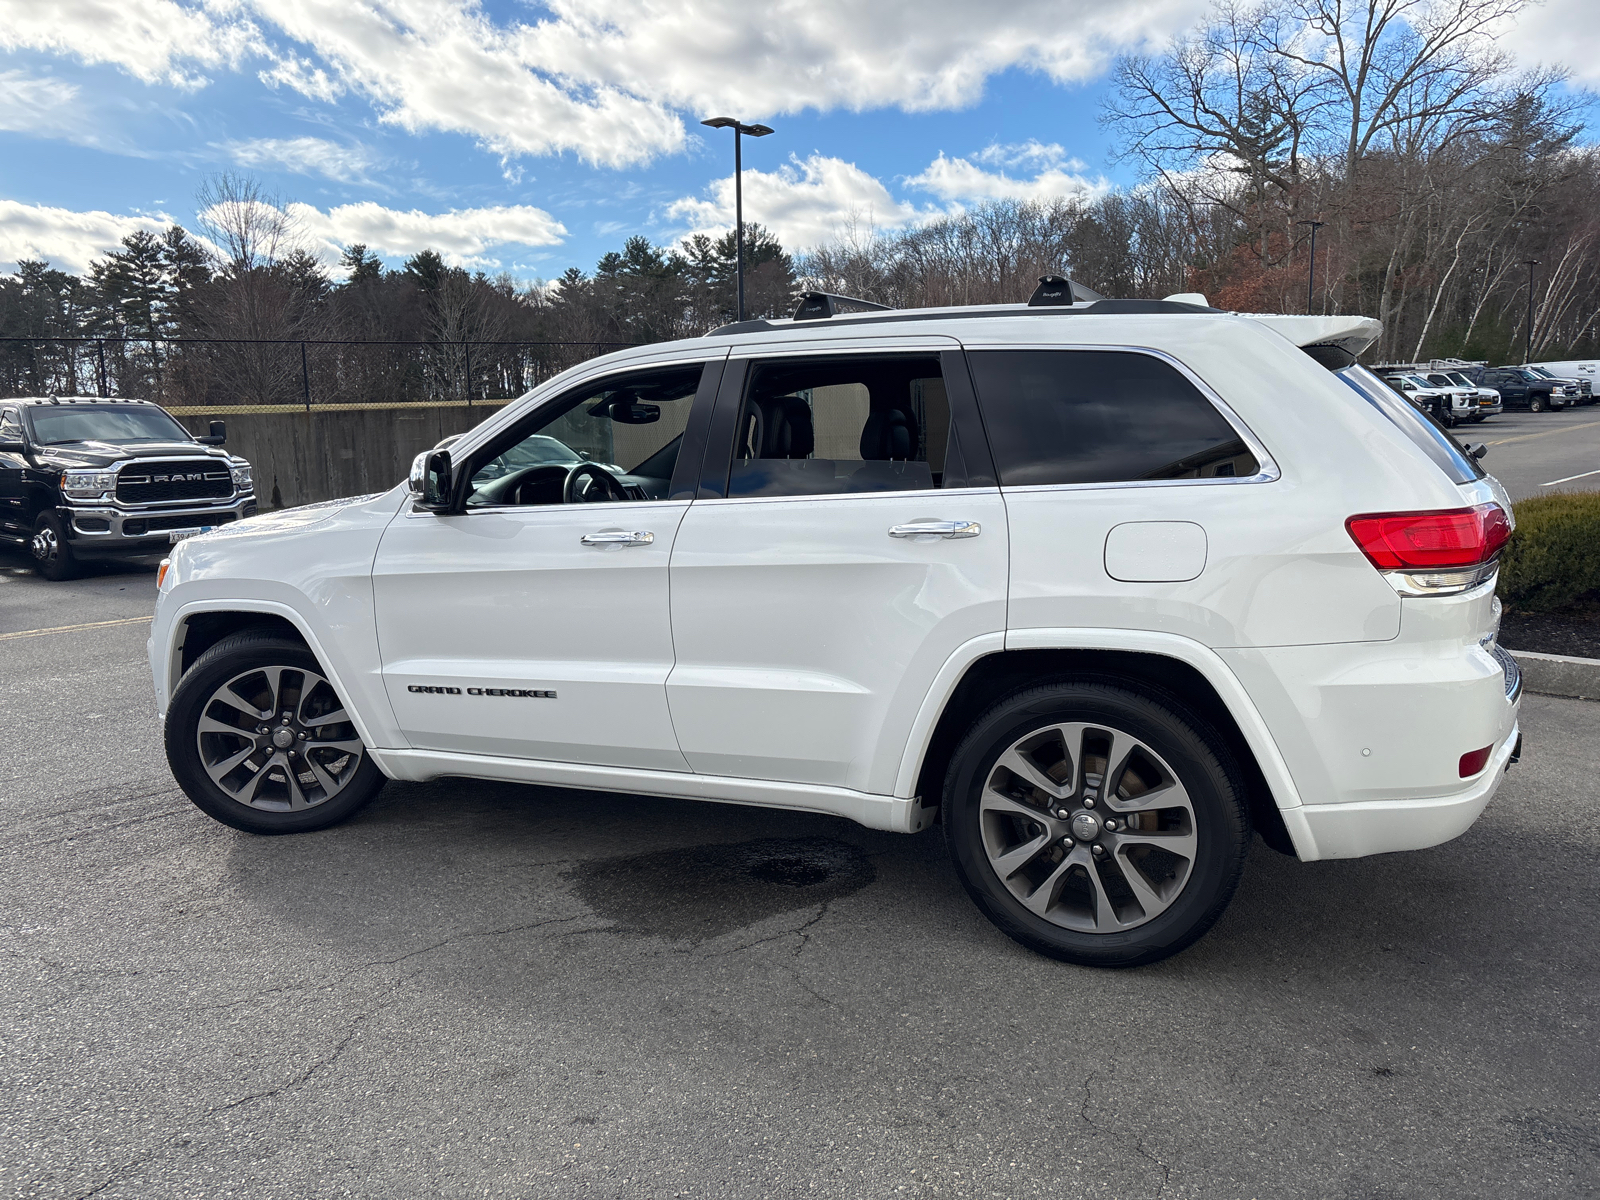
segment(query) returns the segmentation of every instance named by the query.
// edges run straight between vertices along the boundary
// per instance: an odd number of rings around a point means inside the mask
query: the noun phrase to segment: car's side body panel
[[[419,749],[685,770],[662,691],[674,657],[668,610],[668,562],[687,501],[653,503],[537,506],[445,515],[402,512],[385,532],[373,568],[373,592],[386,688],[406,745]],[[607,531],[646,531],[655,539],[644,545],[584,545],[584,536]]]

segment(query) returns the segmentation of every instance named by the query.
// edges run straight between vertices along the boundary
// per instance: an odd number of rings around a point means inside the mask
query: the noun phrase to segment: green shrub
[[[1559,493],[1528,499],[1515,503],[1516,530],[1501,556],[1498,595],[1509,608],[1526,611],[1551,611],[1571,604],[1583,596],[1600,588],[1600,493]]]

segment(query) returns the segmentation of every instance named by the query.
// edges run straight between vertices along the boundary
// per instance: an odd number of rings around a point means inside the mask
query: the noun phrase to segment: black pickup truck
[[[0,540],[29,548],[40,573],[53,581],[73,577],[82,559],[152,555],[190,534],[255,515],[257,506],[249,463],[220,449],[227,438],[224,422],[211,422],[209,436],[194,438],[162,407],[142,400],[70,397],[0,399]]]
[[[1504,408],[1525,408],[1535,413],[1569,406],[1569,400],[1560,384],[1541,378],[1525,368],[1511,367],[1486,368],[1467,372],[1468,376],[1475,384],[1498,390]]]

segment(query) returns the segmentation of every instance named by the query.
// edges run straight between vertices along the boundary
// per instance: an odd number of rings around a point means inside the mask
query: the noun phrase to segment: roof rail
[[[890,306],[853,297],[817,291],[805,292],[791,319],[795,321],[833,318],[839,311],[891,311]]]
[[[1030,307],[1068,305],[1084,301],[1096,301],[1106,299],[1103,295],[1060,275],[1047,275],[1039,277],[1039,284],[1026,304]]]

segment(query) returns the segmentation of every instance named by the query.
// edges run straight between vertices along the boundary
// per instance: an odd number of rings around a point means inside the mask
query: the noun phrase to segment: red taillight
[[[1459,774],[1461,778],[1467,778],[1477,774],[1484,769],[1493,748],[1492,746],[1487,746],[1460,756],[1459,764]]]
[[[1498,553],[1510,536],[1511,528],[1505,511],[1496,503],[1486,503],[1470,508],[1402,513],[1361,514],[1347,519],[1347,530],[1368,559],[1380,570],[1432,571],[1464,568],[1486,563]]]

